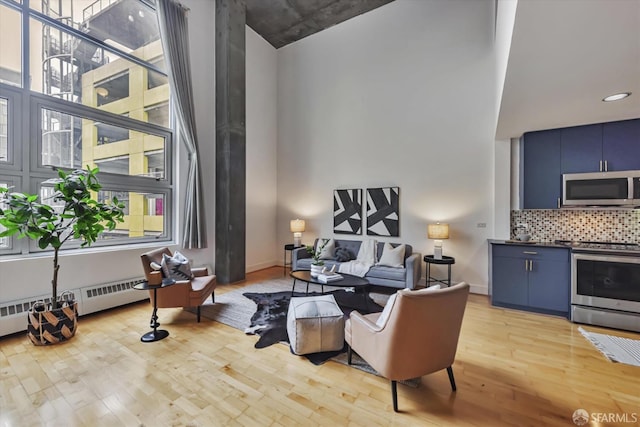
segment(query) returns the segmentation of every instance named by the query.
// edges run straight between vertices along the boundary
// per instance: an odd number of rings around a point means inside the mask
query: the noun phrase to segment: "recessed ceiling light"
[[[109,92],[108,89],[107,89],[103,87],[97,87],[96,89],[96,93],[101,96],[104,97],[108,96]]]
[[[604,98],[603,100],[604,102],[608,102],[620,100],[629,97],[631,94],[631,92],[623,92],[625,93],[620,93],[611,95]]]

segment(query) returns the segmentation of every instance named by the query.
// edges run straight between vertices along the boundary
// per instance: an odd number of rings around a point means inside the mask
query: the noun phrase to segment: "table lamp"
[[[428,224],[427,231],[427,237],[430,239],[434,239],[434,259],[442,259],[442,240],[449,238],[449,224],[434,223],[436,224]]]
[[[305,230],[305,221],[300,219],[290,220],[290,230],[293,234],[294,238],[294,246],[297,247],[301,246],[301,238],[302,234]]]

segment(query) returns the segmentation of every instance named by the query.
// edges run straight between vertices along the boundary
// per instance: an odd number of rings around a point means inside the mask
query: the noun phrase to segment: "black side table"
[[[450,287],[451,283],[451,265],[455,263],[455,258],[443,255],[441,259],[435,259],[433,255],[425,255],[424,260],[426,264],[426,287],[429,287],[431,283],[441,283]],[[431,277],[430,268],[431,264],[448,265],[448,276],[446,280],[442,279],[442,280]]]
[[[288,266],[291,266],[292,260],[292,252],[293,250],[303,246],[304,245],[296,246],[293,244],[285,244],[284,247],[284,261],[283,265],[284,271],[284,275],[286,276]],[[289,263],[287,263],[287,251],[291,252],[289,259]]]
[[[161,340],[169,336],[169,332],[165,330],[159,330],[156,328],[160,325],[157,320],[157,289],[170,286],[176,283],[175,279],[164,278],[161,285],[149,285],[148,281],[143,281],[135,285],[133,289],[140,290],[153,290],[154,294],[153,300],[154,304],[153,310],[150,322],[150,327],[154,329],[141,337],[141,342],[153,342]]]

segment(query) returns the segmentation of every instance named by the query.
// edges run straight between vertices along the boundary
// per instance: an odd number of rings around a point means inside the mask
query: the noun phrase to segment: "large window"
[[[13,0],[0,0],[0,38],[3,42],[0,51],[0,186],[13,186],[16,190],[49,197],[51,189],[41,184],[56,174],[55,169],[98,167],[103,188],[95,197],[101,200],[116,198],[126,204],[125,222],[103,237],[96,245],[109,245],[171,239],[170,219],[173,194],[171,167],[173,161],[169,87],[153,0],[32,0],[26,3]],[[0,254],[37,251],[36,246],[18,239],[0,239]]]

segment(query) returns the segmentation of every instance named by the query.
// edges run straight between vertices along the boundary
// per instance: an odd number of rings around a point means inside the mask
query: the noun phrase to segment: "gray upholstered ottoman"
[[[319,352],[341,350],[344,345],[344,316],[333,295],[323,295],[308,297],[292,297],[289,307],[287,319],[287,330],[292,351],[296,354],[300,355]]]

